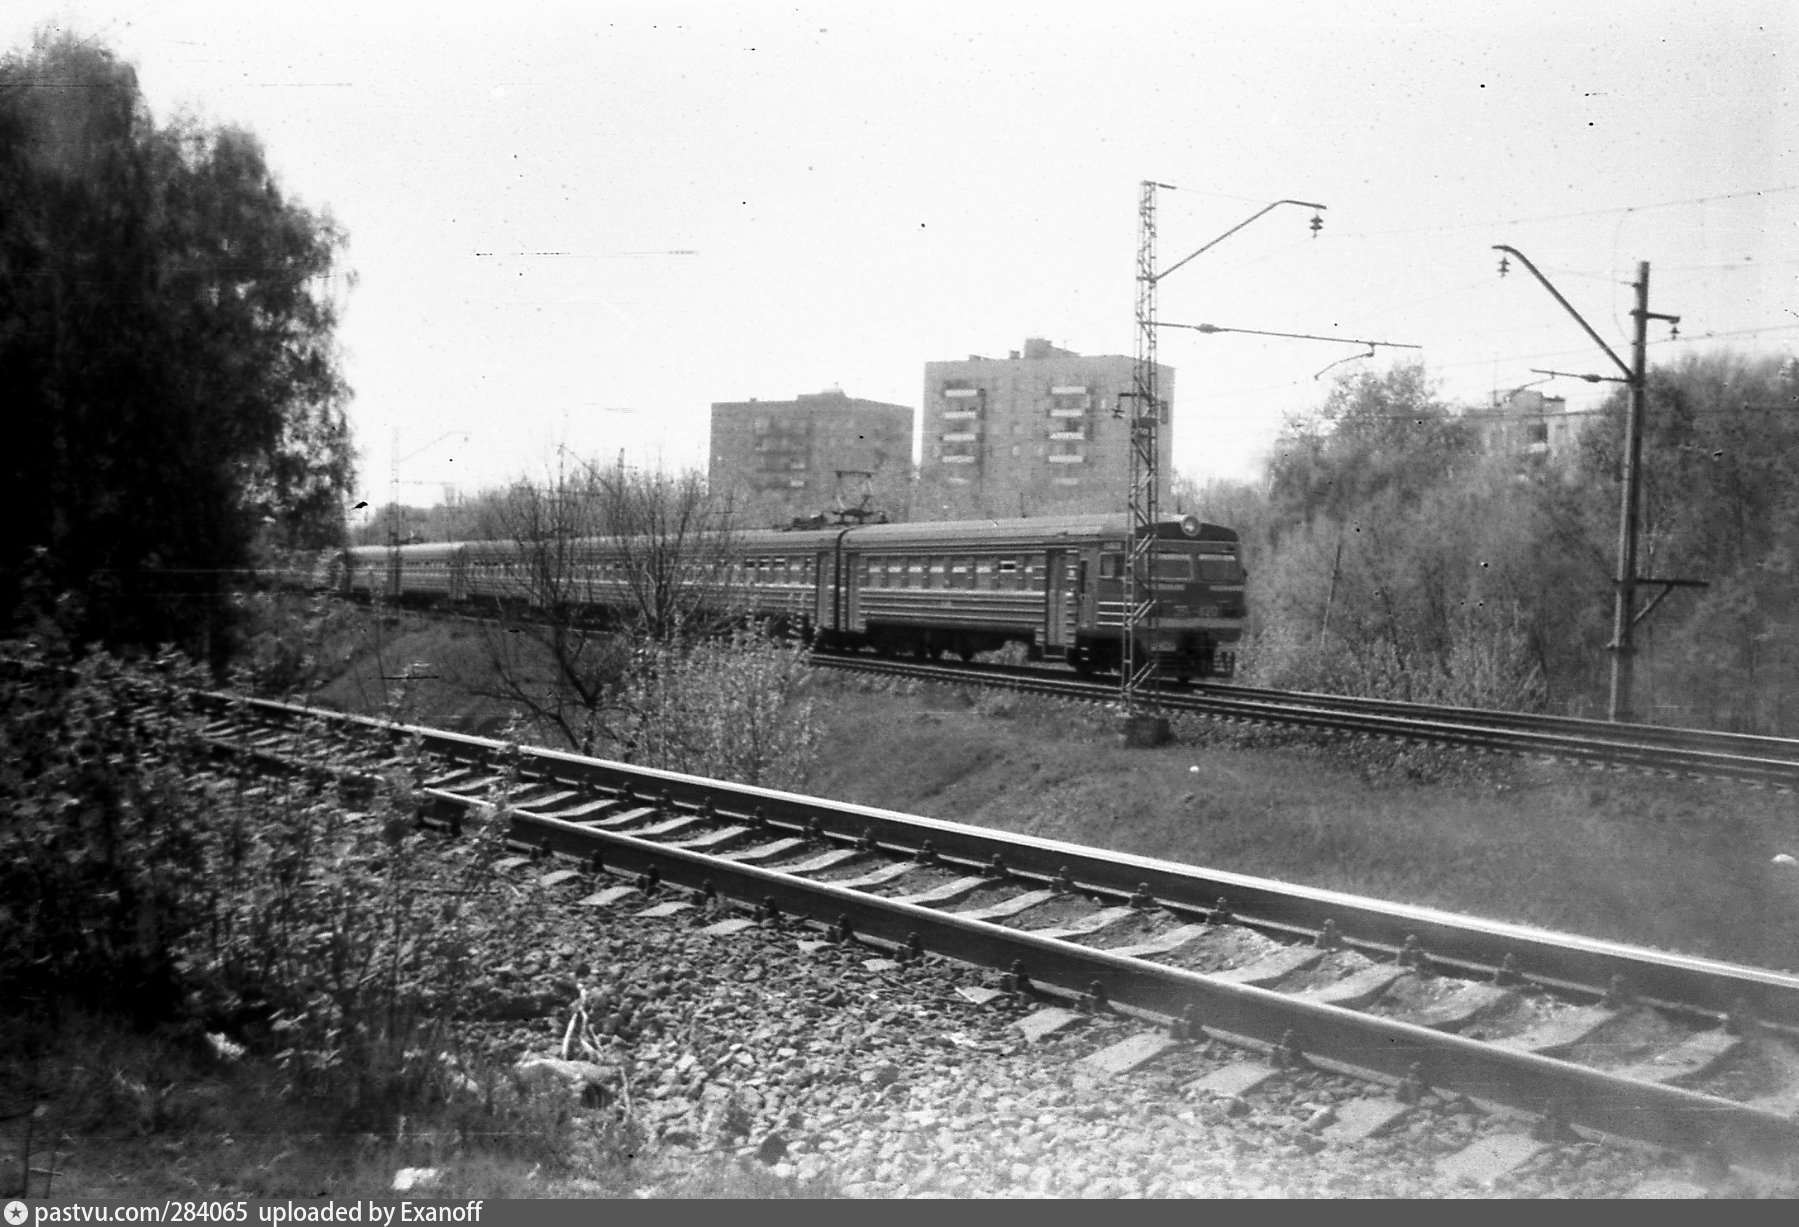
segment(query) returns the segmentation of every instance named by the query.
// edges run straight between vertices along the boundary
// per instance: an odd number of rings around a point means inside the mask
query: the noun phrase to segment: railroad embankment
[[[1107,710],[1030,696],[820,673],[811,684],[823,738],[806,790],[821,796],[1621,941],[1783,969],[1799,968],[1799,871],[1772,862],[1775,854],[1799,852],[1795,797],[1733,783],[1684,779],[1381,741],[1362,741],[1176,717],[1177,742],[1155,750],[1122,750]],[[373,711],[396,699],[411,720],[493,735],[506,723],[481,630],[413,622],[372,638],[365,629],[333,643],[334,676],[312,698],[344,710]]]
[[[895,695],[865,684],[831,682],[830,739],[813,777],[819,794],[910,812],[1626,942],[1784,969],[1799,965],[1799,874],[1771,859],[1799,842],[1794,797],[1729,783],[1680,779],[1385,742],[1358,741],[1176,718],[1177,743],[1155,750],[1119,749],[1109,713],[1040,699],[926,687]]]

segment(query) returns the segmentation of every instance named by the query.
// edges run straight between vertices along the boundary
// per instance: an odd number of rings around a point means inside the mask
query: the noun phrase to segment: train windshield
[[[1173,553],[1157,553],[1155,557],[1155,575],[1156,579],[1186,582],[1193,578],[1192,558],[1188,555]]]
[[[1243,582],[1244,575],[1238,560],[1233,557],[1220,555],[1201,555],[1198,560],[1199,577],[1203,582],[1217,584],[1233,584]]]

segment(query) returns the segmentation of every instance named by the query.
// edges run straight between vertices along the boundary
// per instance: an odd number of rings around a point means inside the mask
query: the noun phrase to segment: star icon
[[[5,1222],[11,1227],[21,1227],[30,1215],[28,1209],[22,1201],[14,1200],[8,1202],[4,1211]]]

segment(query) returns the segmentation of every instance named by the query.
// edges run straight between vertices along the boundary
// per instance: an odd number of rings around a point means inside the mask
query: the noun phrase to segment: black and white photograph
[[[0,0],[0,460],[12,489],[0,545],[0,1190],[7,1227],[73,1222],[576,1223],[598,1199],[1784,1199],[1799,1196],[1799,15],[1783,0],[864,2]]]

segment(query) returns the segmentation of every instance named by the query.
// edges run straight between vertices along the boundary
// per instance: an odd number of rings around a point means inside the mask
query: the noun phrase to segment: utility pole
[[[1155,745],[1167,740],[1168,719],[1141,711],[1156,666],[1155,533],[1159,519],[1160,433],[1169,413],[1159,394],[1156,329],[1164,324],[1157,316],[1157,293],[1160,281],[1260,217],[1284,204],[1313,209],[1310,227],[1314,237],[1323,228],[1322,204],[1289,199],[1277,200],[1160,272],[1156,268],[1156,190],[1174,187],[1145,179],[1140,183],[1135,315],[1136,341],[1132,391],[1121,395],[1112,416],[1129,422],[1129,476],[1126,557],[1120,655],[1120,696],[1126,745]],[[1206,325],[1199,331],[1226,331]]]
[[[1646,352],[1648,320],[1657,319],[1678,325],[1679,316],[1651,312],[1648,307],[1650,266],[1646,261],[1638,263],[1632,364],[1625,434],[1619,538],[1619,557],[1615,583],[1613,653],[1607,714],[1614,723],[1633,719],[1634,649],[1633,625],[1649,613],[1675,586],[1704,586],[1703,581],[1638,579],[1637,568],[1643,425],[1646,406],[1647,366]],[[1634,611],[1636,586],[1640,582],[1659,582],[1664,588],[1640,614]]]
[[[1135,315],[1136,345],[1128,424],[1129,431],[1128,510],[1120,668],[1121,699],[1127,744],[1138,736],[1140,692],[1147,686],[1154,671],[1155,602],[1154,587],[1155,526],[1159,518],[1159,472],[1160,428],[1165,410],[1159,397],[1157,355],[1156,190],[1167,186],[1146,179],[1140,183]],[[1153,744],[1166,739],[1166,719],[1143,731],[1144,738]],[[1151,648],[1139,655],[1139,640]]]
[[[1633,720],[1634,658],[1634,626],[1649,615],[1673,589],[1683,587],[1706,588],[1706,581],[1637,575],[1643,426],[1646,409],[1647,373],[1647,325],[1653,319],[1671,323],[1677,336],[1680,316],[1649,311],[1650,265],[1645,261],[1638,263],[1631,363],[1626,365],[1525,255],[1512,247],[1495,244],[1494,249],[1518,259],[1556,299],[1622,372],[1623,378],[1594,375],[1574,376],[1590,382],[1623,382],[1628,388],[1628,403],[1623,444],[1618,555],[1614,579],[1614,611],[1607,718],[1614,723]],[[1661,590],[1641,611],[1634,609],[1638,585],[1657,584]],[[1502,276],[1509,270],[1504,257],[1499,268]]]

